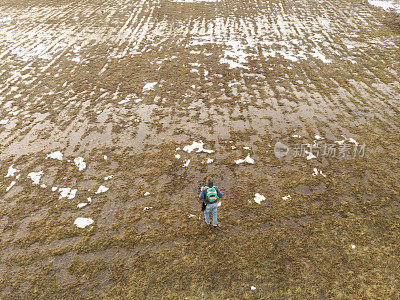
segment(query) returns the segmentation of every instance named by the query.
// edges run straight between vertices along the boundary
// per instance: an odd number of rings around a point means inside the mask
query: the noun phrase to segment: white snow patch
[[[342,141],[336,141],[334,142],[340,145],[344,144],[345,140],[340,140]]]
[[[6,188],[6,192],[8,192],[16,183],[16,181],[12,181],[8,187]]]
[[[32,172],[28,174],[27,178],[30,178],[33,182],[34,185],[38,185],[41,177],[43,175],[43,171],[39,171],[41,172]]]
[[[112,175],[108,175],[110,176],[104,177],[104,180],[108,180],[113,178],[115,176]]]
[[[145,191],[144,196],[147,196],[151,194],[149,192],[146,192]]]
[[[225,44],[228,46],[230,46],[231,50],[224,50],[224,57],[220,59],[219,63],[224,64],[228,64],[230,69],[238,68],[249,69],[248,67],[243,65],[243,64],[248,62],[248,61],[247,57],[251,55],[245,52],[246,46],[244,45],[239,41],[230,41]]]
[[[88,203],[80,203],[76,206],[79,208],[85,207]]]
[[[152,207],[144,207],[143,211],[144,210],[148,210],[154,208]]]
[[[180,159],[181,157],[181,155],[177,154],[175,156],[176,159]]]
[[[7,119],[2,119],[4,120],[0,120],[0,125],[5,125],[10,121]]]
[[[324,175],[322,171],[323,170],[319,170],[316,168],[313,169],[313,174],[311,175],[316,176],[319,174],[323,176],[324,177],[326,177],[325,173]]]
[[[304,152],[309,155],[305,158],[308,160],[310,160],[317,157],[311,152],[307,151]]]
[[[314,52],[310,53],[311,55],[312,56],[318,59],[323,60],[321,61],[327,64],[332,63],[332,61],[326,58],[322,53],[315,49],[314,48]]]
[[[324,138],[318,135],[315,135],[315,139],[318,140],[324,139]]]
[[[53,159],[62,160],[63,158],[63,153],[62,155],[61,151],[57,151],[52,153],[51,153],[46,156],[46,159],[50,158]]]
[[[14,165],[12,164],[9,168],[6,176],[4,177],[11,177],[9,176],[13,177],[16,175],[14,174],[21,171],[19,170],[18,170],[13,167]]]
[[[60,195],[59,199],[66,198],[70,200],[74,199],[77,191],[77,189],[65,188],[59,188]]]
[[[400,12],[400,3],[396,3],[395,1],[391,1],[373,0],[369,0],[369,2],[371,5],[379,7],[387,11],[391,10],[389,9],[394,9],[395,11]]]
[[[190,214],[189,213],[189,218],[196,217],[196,215]]]
[[[75,57],[71,59],[73,62],[80,63],[81,62],[81,58],[79,57]]]
[[[129,102],[130,102],[130,99],[124,99],[126,100],[122,100],[117,103],[121,105]]]
[[[357,247],[353,244],[352,246],[351,244],[351,248],[354,249]]]
[[[184,165],[182,166],[184,167],[188,167],[190,163],[190,159],[187,159]]]
[[[99,194],[107,191],[108,190],[110,189],[102,185],[100,185],[98,189],[95,193],[95,194]]]
[[[287,200],[291,199],[291,195],[287,195],[287,196],[282,197],[282,200]]]
[[[353,138],[349,138],[349,142],[355,144],[357,146],[359,143],[355,140]]]
[[[251,290],[256,290],[256,287],[255,286],[251,286]]]
[[[203,148],[204,144],[201,140],[198,142],[193,141],[192,145],[188,145],[184,146],[183,151],[190,153],[194,150],[197,149],[196,153],[197,152],[201,152],[212,153],[215,151],[213,150],[208,150]]]
[[[0,22],[9,22],[13,19],[11,17],[0,17]]]
[[[250,164],[254,164],[254,159],[251,158],[250,155],[247,155],[245,159],[241,159],[235,160],[235,161],[236,164],[240,164],[246,162]]]
[[[144,92],[149,90],[153,90],[155,86],[158,82],[153,82],[151,83],[146,83],[143,88],[142,91]]]
[[[262,195],[258,193],[256,193],[254,199],[255,202],[259,204],[266,199],[265,196]]]
[[[95,222],[90,218],[77,218],[74,223],[74,225],[75,225],[80,228],[85,228],[86,226],[90,225]]]
[[[86,167],[86,163],[84,162],[84,158],[82,157],[78,157],[74,159],[74,162],[77,167],[78,167],[80,171],[84,170]]]
[[[210,158],[208,158],[206,162],[208,164],[212,163],[214,160]]]

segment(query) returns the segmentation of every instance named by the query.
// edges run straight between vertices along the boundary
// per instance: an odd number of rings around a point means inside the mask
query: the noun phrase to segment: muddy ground
[[[0,3],[0,294],[1,299],[160,298],[244,298],[249,299],[400,298],[399,210],[399,157],[400,35],[384,22],[385,12],[362,1],[285,1],[183,1],[74,0],[51,1],[5,0]],[[206,175],[211,175],[224,194],[219,209],[219,228],[215,230],[205,227],[196,194]],[[274,155],[274,144],[279,141],[290,147],[289,154],[281,159]],[[82,229],[73,224],[77,218],[90,218],[94,222]],[[183,148],[201,140],[207,152]],[[326,144],[333,146],[336,152],[323,152]],[[307,151],[296,155],[299,144]]]

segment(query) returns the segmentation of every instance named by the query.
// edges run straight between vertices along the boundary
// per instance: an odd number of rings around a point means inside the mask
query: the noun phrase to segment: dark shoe
[[[217,228],[219,226],[215,226],[213,225],[214,228]]]

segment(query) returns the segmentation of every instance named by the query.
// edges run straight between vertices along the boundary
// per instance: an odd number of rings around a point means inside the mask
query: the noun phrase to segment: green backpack
[[[215,188],[216,187],[211,187],[211,188],[206,186],[205,189],[206,187],[206,198],[208,202],[212,203],[216,201],[218,197],[217,192]]]

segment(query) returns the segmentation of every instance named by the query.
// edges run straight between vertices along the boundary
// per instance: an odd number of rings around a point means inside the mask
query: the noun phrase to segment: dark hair
[[[210,176],[207,180],[207,185],[211,187],[213,186],[213,181],[211,177]]]

